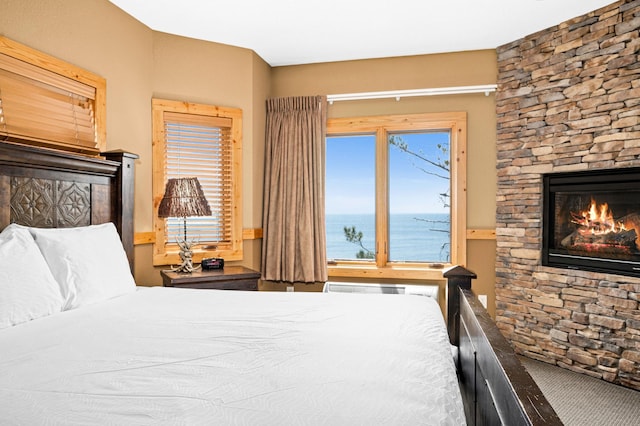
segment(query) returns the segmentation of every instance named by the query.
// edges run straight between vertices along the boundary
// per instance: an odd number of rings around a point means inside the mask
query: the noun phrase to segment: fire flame
[[[615,221],[613,217],[613,213],[609,210],[608,203],[603,203],[599,207],[592,198],[589,209],[578,213],[571,212],[572,222],[581,226],[579,232],[583,234],[600,235],[612,232],[618,232],[627,231],[623,223]]]

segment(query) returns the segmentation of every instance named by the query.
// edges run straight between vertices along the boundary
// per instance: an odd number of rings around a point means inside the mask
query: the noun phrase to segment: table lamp
[[[173,271],[183,273],[190,273],[197,269],[193,267],[192,254],[193,256],[192,248],[199,242],[193,238],[190,242],[187,238],[187,217],[198,216],[211,216],[211,210],[205,196],[198,179],[194,177],[182,178],[169,179],[166,185],[165,192],[158,209],[158,217],[163,218],[172,217],[183,218],[184,228],[184,237],[182,240],[175,238],[180,250],[181,265],[171,269]]]

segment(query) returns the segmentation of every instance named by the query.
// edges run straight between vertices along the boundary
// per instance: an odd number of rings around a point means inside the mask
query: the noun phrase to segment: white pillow
[[[39,228],[29,228],[53,275],[60,286],[61,292],[65,300],[64,309],[67,310],[102,301],[120,295],[135,291],[135,282],[130,270],[129,264],[116,228],[112,223],[84,227],[51,229]]]
[[[63,302],[59,287],[32,237],[26,229],[11,225],[0,232],[0,329],[15,325],[61,311]]]

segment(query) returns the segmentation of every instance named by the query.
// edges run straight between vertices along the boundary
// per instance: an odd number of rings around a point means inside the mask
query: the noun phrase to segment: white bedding
[[[438,305],[431,297],[328,293],[282,293],[148,288],[102,302],[0,330],[0,425],[74,425],[78,424],[139,425],[464,425],[464,414],[444,322]]]

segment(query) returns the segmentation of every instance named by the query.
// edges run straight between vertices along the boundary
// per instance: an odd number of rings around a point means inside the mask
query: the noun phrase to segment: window
[[[106,122],[106,107],[105,103],[106,83],[104,79],[77,67],[0,36],[0,139],[82,153],[96,156],[105,150]]]
[[[466,200],[465,195],[466,177],[466,113],[439,113],[409,115],[330,119],[328,123],[326,146],[326,208],[327,252],[331,276],[364,276],[411,277],[409,273],[388,272],[392,270],[411,270],[465,262],[466,224]],[[371,269],[379,272],[372,275]]]
[[[180,264],[176,239],[183,233],[183,220],[179,218],[157,218],[157,208],[162,198],[167,180],[171,178],[197,177],[202,187],[212,212],[212,216],[187,218],[188,237],[196,239],[200,244],[194,248],[194,260],[199,261],[204,257],[221,257],[227,260],[242,260],[241,185],[241,139],[242,111],[238,109],[166,100],[154,99],[152,103],[153,117],[154,168],[153,183],[156,242],[154,248],[154,265]]]

